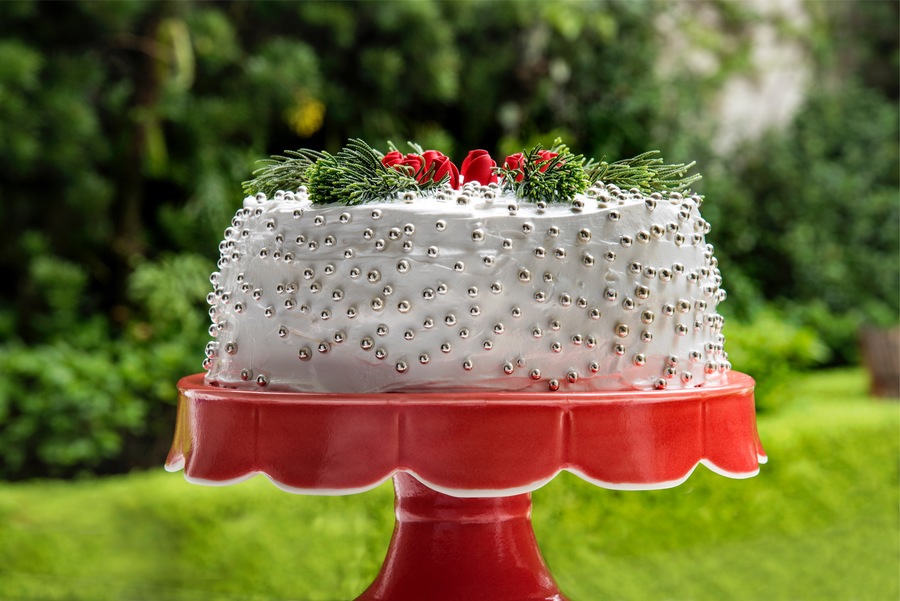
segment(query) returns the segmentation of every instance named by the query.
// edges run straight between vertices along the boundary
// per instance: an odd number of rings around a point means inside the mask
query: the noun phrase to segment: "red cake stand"
[[[202,373],[181,379],[176,436],[166,464],[170,472],[183,468],[188,481],[222,486],[263,473],[284,491],[306,494],[337,495],[366,491],[393,477],[396,493],[396,526],[381,573],[356,601],[564,601],[563,597],[540,554],[531,524],[531,493],[565,469],[603,488],[641,490],[673,487],[684,481],[700,462],[721,475],[742,479],[756,474],[765,457],[757,432],[753,394],[754,381],[747,375],[731,372],[726,385],[685,390],[584,393],[442,393],[322,394],[241,391],[204,385]]]

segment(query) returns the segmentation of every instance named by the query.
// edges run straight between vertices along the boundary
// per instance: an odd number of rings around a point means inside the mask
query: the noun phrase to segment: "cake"
[[[538,147],[506,158],[500,167],[485,151],[472,151],[460,169],[436,151],[380,154],[357,140],[336,155],[306,151],[274,159],[246,189],[269,188],[246,196],[221,242],[218,270],[211,275],[211,337],[204,363],[207,384],[253,390],[354,393],[437,391],[584,391],[679,388],[716,385],[726,381],[729,368],[717,305],[725,296],[712,247],[704,240],[710,226],[698,212],[703,199],[686,191],[685,164],[668,168],[649,154],[619,163],[586,161],[559,144],[549,152]],[[643,185],[622,186],[634,174],[644,174]],[[666,178],[682,185],[665,187]]]

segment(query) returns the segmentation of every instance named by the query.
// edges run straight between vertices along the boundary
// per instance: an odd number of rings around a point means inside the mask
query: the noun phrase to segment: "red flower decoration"
[[[520,172],[516,177],[516,181],[521,181],[524,177],[524,173],[521,171],[524,163],[524,156],[522,152],[519,152],[514,154],[507,156],[504,163],[504,168],[511,170],[519,170]]]
[[[479,149],[470,151],[462,164],[461,171],[463,182],[476,181],[483,185],[497,182],[499,180],[493,170],[496,166],[496,162],[492,159],[486,150]]]
[[[520,171],[515,178],[518,183],[524,179],[524,154],[521,152],[507,156],[504,165],[506,169]],[[546,150],[542,150],[537,153],[538,157],[534,159],[534,163],[539,165],[539,171],[543,173],[549,168],[550,162],[560,154]]]
[[[382,157],[382,164],[388,167],[393,167],[395,170],[402,171],[413,178],[417,174],[422,167],[423,163],[423,159],[419,155],[413,154],[408,154],[404,156],[398,151],[393,151]]]
[[[446,176],[449,176],[449,182],[455,190],[459,187],[459,171],[449,158],[438,151],[428,150],[421,155],[411,154],[404,155],[397,150],[387,153],[382,159],[383,165],[405,173],[412,177],[418,177],[419,182],[424,184],[427,180],[426,175],[434,163],[435,165],[432,181],[439,181]]]
[[[451,162],[449,158],[438,151],[434,150],[428,150],[422,154],[426,174],[431,169],[432,163],[436,164],[434,174],[432,179],[436,182],[449,175],[449,182],[452,188],[459,189],[459,172],[456,166]]]
[[[558,153],[545,150],[538,151],[539,158],[534,161],[541,165],[539,170],[543,173],[548,169],[551,160],[558,156]]]
[[[404,157],[399,151],[394,150],[386,154],[382,159],[382,164],[386,167],[391,167],[402,162]]]

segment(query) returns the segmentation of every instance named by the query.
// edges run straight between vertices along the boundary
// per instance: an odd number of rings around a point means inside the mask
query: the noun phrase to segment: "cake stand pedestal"
[[[376,580],[357,601],[390,601],[413,600],[446,601],[474,600],[511,601],[563,601],[562,596],[539,552],[531,522],[531,494],[527,493],[504,497],[458,498],[433,491],[408,474],[398,472],[394,477],[396,496],[396,526],[384,564]]]
[[[493,393],[317,394],[235,390],[204,385],[202,373],[181,379],[176,437],[166,464],[169,471],[183,469],[189,482],[228,485],[262,473],[285,491],[306,494],[350,494],[372,489],[393,476],[396,493],[396,527],[381,573],[357,601],[560,601],[564,599],[540,555],[530,522],[531,493],[564,469],[604,488],[642,490],[679,485],[700,463],[725,476],[740,478],[754,476],[765,459],[756,428],[752,378],[732,371],[726,385],[685,390],[584,393]]]

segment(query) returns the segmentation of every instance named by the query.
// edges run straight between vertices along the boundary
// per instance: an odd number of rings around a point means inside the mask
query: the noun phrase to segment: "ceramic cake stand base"
[[[433,491],[408,474],[399,473],[394,476],[396,495],[396,526],[384,564],[376,580],[357,601],[451,601],[472,600],[511,601],[565,601],[539,552],[531,522],[531,494],[527,493],[505,497],[469,498],[454,497]]]
[[[639,490],[666,488],[682,483],[700,462],[724,476],[742,478],[755,475],[765,458],[756,430],[752,378],[732,371],[727,385],[686,390],[595,393],[504,393],[316,394],[235,390],[204,385],[202,373],[182,379],[175,439],[166,464],[169,470],[183,469],[188,481],[204,484],[231,484],[262,473],[285,491],[306,494],[350,494],[370,490],[393,476],[396,493],[396,527],[379,577],[357,601],[560,601],[564,600],[539,552],[531,524],[531,493],[564,469],[604,488]]]

